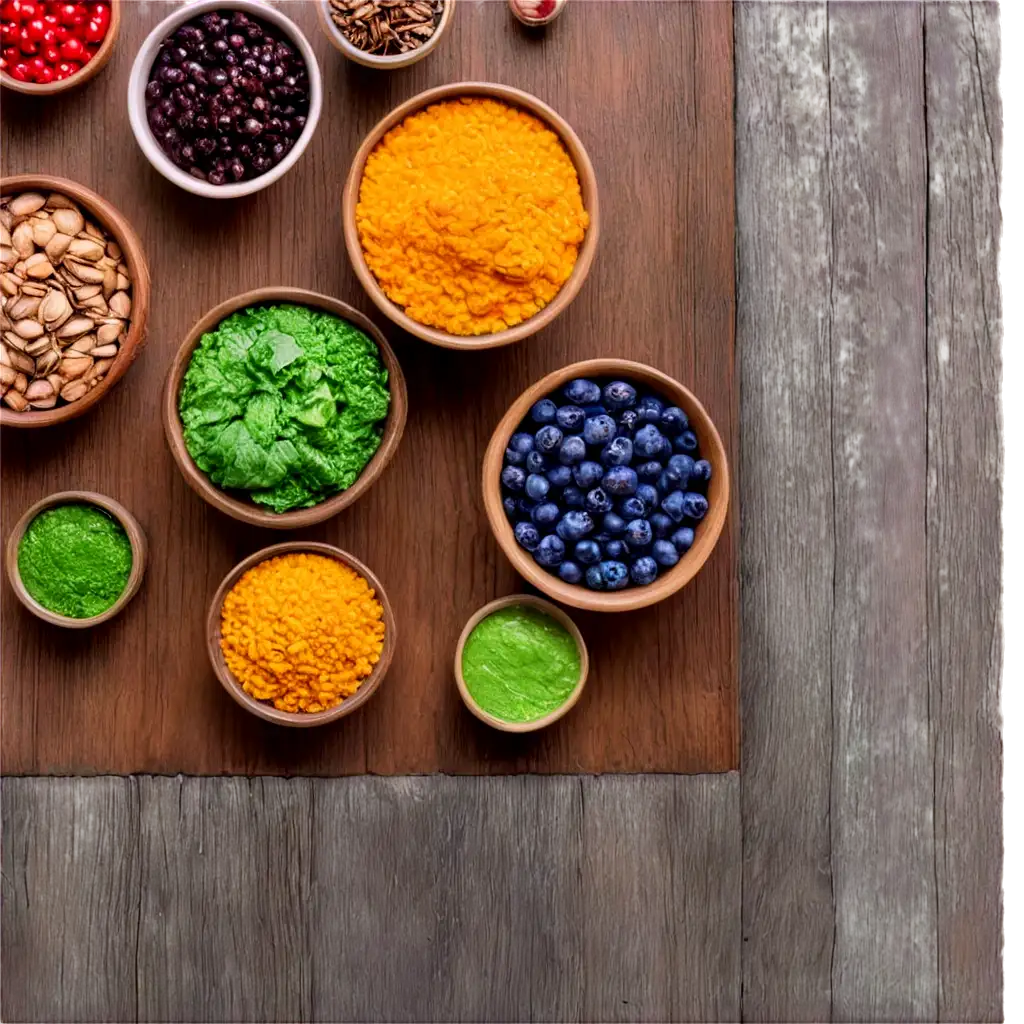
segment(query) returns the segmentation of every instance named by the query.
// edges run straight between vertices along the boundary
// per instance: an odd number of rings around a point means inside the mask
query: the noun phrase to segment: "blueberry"
[[[517,502],[519,516],[532,521],[532,513],[539,503],[533,500],[526,498],[520,498]]]
[[[619,502],[618,507],[618,511],[623,518],[628,521],[634,519],[644,518],[648,512],[642,499],[635,495]]]
[[[683,554],[690,549],[694,541],[694,530],[688,527],[684,527],[675,531],[671,537],[671,541],[676,548],[679,554]]]
[[[658,490],[662,495],[666,495],[670,493],[674,490],[678,489],[677,483],[672,480],[666,470],[660,476],[657,481],[656,486]],[[528,456],[527,469],[529,466],[529,458]]]
[[[523,432],[517,432],[509,439],[508,449],[517,453],[523,458],[534,449],[534,439],[531,434]]]
[[[557,413],[557,408],[554,402],[549,399],[542,399],[535,403],[530,410],[531,419],[538,424],[550,424],[555,422]]]
[[[630,570],[630,576],[633,583],[639,586],[646,586],[653,582],[657,578],[658,572],[658,566],[654,558],[647,556],[636,559]]]
[[[565,507],[570,508],[578,508],[583,507],[585,498],[584,492],[577,487],[573,486],[566,486],[563,491],[562,496],[562,502]]]
[[[525,463],[524,467],[527,473],[541,473],[545,471],[548,465],[546,457],[535,450],[528,453],[525,458]]]
[[[660,462],[654,461],[647,461],[636,467],[637,474],[640,481],[647,483],[655,483],[663,472],[663,466]]]
[[[629,496],[636,491],[638,484],[637,475],[634,469],[627,466],[614,466],[603,476],[602,485],[606,492],[617,497]]]
[[[613,512],[605,513],[602,523],[603,531],[613,535],[617,535],[624,532],[626,525],[626,521],[620,516]]]
[[[581,429],[585,419],[585,413],[581,407],[574,405],[567,405],[558,409],[556,416],[557,425],[567,432],[576,432]]]
[[[655,512],[648,517],[652,528],[653,536],[657,539],[664,539],[670,535],[675,527],[671,518],[662,512]]]
[[[569,466],[559,465],[548,470],[545,475],[548,481],[552,486],[562,488],[570,484],[572,480],[572,472]]]
[[[673,567],[679,560],[679,554],[674,546],[670,541],[659,539],[654,542],[653,547],[653,556],[657,563],[664,567]]]
[[[583,438],[587,444],[596,446],[604,444],[615,436],[616,430],[616,425],[613,419],[605,413],[585,419],[583,430]]]
[[[536,527],[531,523],[527,522],[520,522],[515,526],[514,531],[515,537],[520,546],[529,551],[534,551],[538,546],[541,539],[540,534]]]
[[[571,584],[579,584],[583,577],[583,572],[576,563],[569,561],[562,561],[558,568],[558,575],[564,581]]]
[[[505,464],[508,465],[522,466],[525,460],[525,456],[510,447],[505,449],[504,460]]]
[[[604,543],[603,548],[604,554],[607,559],[616,560],[620,560],[626,557],[629,553],[629,548],[622,540],[614,539]]]
[[[610,560],[601,562],[599,566],[605,589],[610,590],[617,590],[625,588],[630,580],[626,565],[619,561]]]
[[[689,492],[683,495],[682,504],[683,515],[697,521],[703,519],[708,509],[708,504],[707,500],[703,495],[693,492]]]
[[[689,421],[687,416],[684,411],[677,407],[672,406],[665,409],[662,413],[660,420],[661,427],[665,433],[673,437],[688,429],[689,425]]]
[[[640,423],[659,423],[664,407],[663,403],[658,398],[651,396],[645,396],[636,404],[636,409]]]
[[[683,492],[679,490],[675,490],[666,496],[661,503],[661,508],[674,522],[678,523],[684,518],[686,514],[683,509]]]
[[[602,514],[612,510],[612,501],[601,487],[590,490],[586,495],[585,500],[585,506],[590,512]]]
[[[573,468],[573,477],[577,486],[585,490],[589,489],[598,483],[604,475],[605,469],[600,463],[593,461],[585,461]]]
[[[659,449],[653,453],[654,457],[660,460],[666,460],[672,455],[673,451],[672,441],[664,435],[662,435]]]
[[[592,539],[600,545],[605,545],[614,538],[607,532],[602,530],[601,532],[593,535]]]
[[[510,520],[514,520],[517,512],[517,504],[516,499],[509,497],[505,497],[502,502],[505,513]]]
[[[594,520],[588,512],[580,510],[574,510],[566,513],[559,522],[556,528],[556,534],[567,543],[578,541],[594,530]]]
[[[693,472],[694,466],[694,461],[689,455],[681,454],[676,454],[669,459],[666,468],[666,476],[678,487],[685,487]]]
[[[642,484],[637,487],[635,496],[643,502],[645,509],[645,514],[648,514],[656,508],[660,499],[659,493],[655,487],[649,484]]]
[[[551,502],[546,502],[537,506],[532,510],[531,517],[533,522],[539,526],[547,526],[556,522],[560,515],[560,511],[557,505]]]
[[[502,470],[501,477],[502,484],[512,491],[519,491],[523,489],[526,479],[526,475],[522,469],[513,465],[509,465]]]
[[[632,434],[640,424],[639,416],[635,409],[625,409],[618,416],[619,434],[627,433]]]
[[[559,461],[566,466],[571,466],[583,462],[586,456],[586,445],[583,439],[575,434],[564,438],[559,449]]]
[[[634,450],[636,454],[645,458],[652,458],[660,452],[662,445],[662,436],[657,427],[652,424],[644,424],[637,432],[633,440]]]
[[[546,425],[541,427],[535,434],[535,444],[538,451],[542,453],[546,453],[553,452],[558,449],[561,444],[563,437],[561,430],[554,426],[550,425]]]
[[[534,553],[535,560],[542,566],[548,568],[555,568],[564,560],[565,546],[561,539],[554,535],[548,535],[541,540]]]
[[[599,565],[591,565],[587,570],[585,576],[586,586],[591,589],[600,591],[606,589],[604,578]]]
[[[691,454],[697,451],[698,447],[698,441],[696,436],[691,430],[685,430],[674,439],[673,443],[676,450]]]
[[[607,410],[604,405],[600,404],[584,405],[583,410],[586,418],[591,418],[607,414]]]
[[[605,386],[603,393],[604,403],[609,410],[619,410],[634,406],[636,399],[636,390],[630,385],[622,381],[614,381]]]
[[[593,539],[585,539],[577,542],[574,549],[574,552],[576,560],[587,565],[595,563],[599,561],[601,557],[601,548]]]
[[[576,379],[571,381],[564,387],[563,394],[572,404],[581,405],[592,404],[600,401],[601,391],[599,387],[591,381],[584,379]]]
[[[652,542],[652,529],[650,523],[645,519],[636,519],[626,524],[625,539],[630,546],[644,547]]]
[[[629,438],[622,436],[616,436],[603,447],[600,456],[600,461],[607,466],[628,466],[633,456],[633,444]]]
[[[691,478],[691,482],[705,484],[710,481],[712,474],[712,468],[709,461],[701,459],[694,463]]]
[[[527,478],[525,484],[525,492],[528,497],[537,501],[542,501],[547,495],[550,488],[550,484],[546,477],[536,474],[530,474]]]

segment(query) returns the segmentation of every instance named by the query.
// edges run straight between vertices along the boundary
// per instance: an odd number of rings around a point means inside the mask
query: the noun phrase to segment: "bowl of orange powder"
[[[579,292],[591,267],[600,231],[596,176],[583,144],[567,122],[541,100],[521,90],[491,83],[465,82],[429,89],[398,106],[374,127],[357,152],[344,187],[342,210],[346,248],[359,280],[376,306],[397,325],[423,340],[448,348],[479,349],[512,344],[540,330],[561,313]]]
[[[396,631],[393,613],[380,581],[360,560],[332,545],[313,542],[289,542],[266,547],[240,562],[223,580],[210,605],[207,626],[208,655],[216,675],[231,697],[246,710],[270,722],[291,727],[308,727],[326,724],[353,712],[368,701],[386,674],[395,650]]]

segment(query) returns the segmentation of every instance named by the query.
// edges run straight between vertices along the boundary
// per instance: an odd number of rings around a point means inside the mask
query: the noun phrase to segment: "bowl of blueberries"
[[[261,0],[194,0],[177,9],[154,28],[143,43],[133,64],[128,91],[130,126],[143,153],[158,172],[188,192],[212,198],[234,198],[261,190],[280,178],[296,163],[314,134],[322,106],[322,81],[314,53],[304,34],[290,19]]]
[[[520,574],[545,594],[570,606],[593,611],[624,611],[648,606],[666,598],[688,583],[707,560],[723,529],[729,498],[729,472],[723,443],[705,408],[686,387],[653,367],[627,360],[607,358],[580,362],[551,373],[525,391],[510,408],[492,436],[484,458],[483,477],[485,508],[497,541]]]

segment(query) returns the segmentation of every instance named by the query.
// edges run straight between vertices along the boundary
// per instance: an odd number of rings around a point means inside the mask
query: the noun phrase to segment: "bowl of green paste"
[[[407,404],[405,381],[396,357],[377,326],[357,310],[333,298],[300,289],[277,287],[247,292],[218,305],[198,321],[181,346],[168,374],[164,396],[164,427],[170,450],[187,483],[207,502],[237,520],[272,528],[299,529],[331,517],[359,498],[381,474],[397,448],[404,430]]]
[[[586,645],[576,625],[559,607],[532,595],[508,595],[484,606],[469,619],[460,637],[455,654],[455,677],[460,694],[468,709],[482,721],[501,731],[521,733],[542,729],[564,716],[579,700],[588,675],[589,661]]]
[[[108,497],[93,492],[67,491],[48,496],[28,509],[9,536],[6,551],[6,567],[10,582],[20,602],[42,621],[70,628],[87,628],[106,621],[118,614],[138,591],[145,571],[147,543],[139,523],[121,504]]]

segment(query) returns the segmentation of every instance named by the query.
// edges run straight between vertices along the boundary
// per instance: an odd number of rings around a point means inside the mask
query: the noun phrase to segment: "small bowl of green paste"
[[[139,523],[121,504],[108,497],[93,492],[69,491],[51,495],[27,509],[8,538],[6,553],[7,575],[17,597],[28,610],[47,623],[75,629],[92,627],[115,617],[139,590],[145,568],[147,543]]]
[[[460,695],[470,711],[482,721],[501,731],[519,733],[535,731],[556,722],[575,705],[582,693],[589,671],[589,658],[583,637],[568,615],[549,601],[530,595],[509,595],[485,605],[469,619],[460,637],[455,654],[455,676]]]

